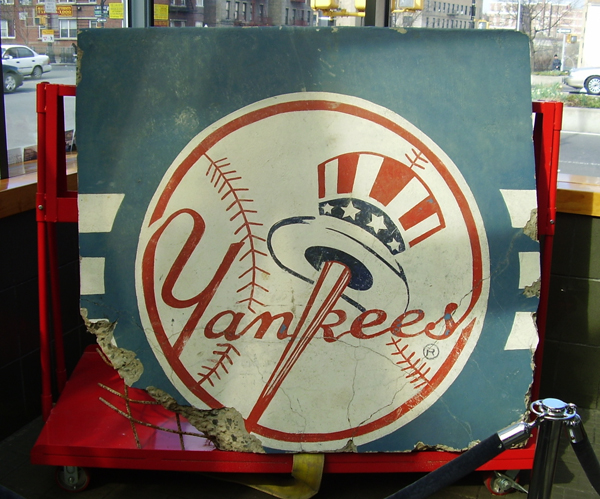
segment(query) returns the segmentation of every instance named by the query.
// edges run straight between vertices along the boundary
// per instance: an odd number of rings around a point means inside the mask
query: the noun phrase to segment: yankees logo
[[[430,407],[456,379],[476,344],[483,325],[489,290],[489,256],[483,223],[472,194],[456,166],[434,142],[406,120],[388,110],[361,99],[330,93],[301,93],[270,98],[234,112],[199,134],[178,156],[165,175],[148,208],[140,236],[136,264],[136,286],[143,327],[157,359],[179,392],[193,405],[200,408],[234,407],[243,415],[248,430],[258,436],[266,447],[291,451],[334,451],[351,440],[357,445],[373,441],[400,428]]]

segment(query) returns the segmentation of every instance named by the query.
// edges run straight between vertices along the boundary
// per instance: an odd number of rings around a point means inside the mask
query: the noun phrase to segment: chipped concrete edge
[[[219,450],[260,453],[265,453],[262,443],[254,436],[247,432],[242,415],[236,410],[232,408],[225,408],[209,410],[203,410],[190,406],[179,405],[172,396],[157,388],[150,386],[145,389],[153,398],[169,411],[182,415],[208,439],[212,441]],[[114,331],[118,322],[111,322],[106,319],[89,319],[87,309],[81,308],[81,315],[89,332],[96,336],[96,340],[103,353],[127,385],[131,386],[140,379],[143,372],[143,365],[134,352],[117,346],[114,342]]]
[[[534,241],[539,241],[538,232],[538,209],[534,207],[531,211],[530,217],[523,229],[524,234],[530,238]],[[525,287],[523,293],[527,298],[534,297],[540,298],[541,282],[541,277],[530,285]]]
[[[113,340],[114,330],[118,322],[111,322],[106,319],[89,319],[87,309],[81,308],[81,315],[88,331],[96,336],[96,341],[104,354],[121,377],[128,386],[132,386],[135,382],[139,380],[143,372],[143,366],[140,360],[136,358],[136,352],[117,347]]]
[[[190,406],[178,404],[175,399],[161,389],[150,386],[145,389],[153,398],[169,411],[177,413],[185,417],[187,421],[214,443],[217,449],[238,452],[266,453],[259,439],[246,430],[243,417],[236,409],[228,407],[216,409],[203,410]]]
[[[535,241],[538,241],[538,209],[534,207],[531,211],[530,218],[523,228],[523,233]]]
[[[535,282],[528,286],[525,286],[523,293],[527,298],[535,297],[539,298],[540,297],[541,287],[541,278],[538,278]]]

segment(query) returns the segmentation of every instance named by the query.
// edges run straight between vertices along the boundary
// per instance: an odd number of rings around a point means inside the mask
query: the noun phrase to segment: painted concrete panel
[[[425,447],[463,449],[524,416],[536,341],[532,313],[536,310],[537,244],[522,229],[535,214],[527,39],[516,33],[341,28],[337,29],[288,29],[92,30],[81,33],[79,44],[83,52],[78,98],[79,190],[100,211],[103,199],[119,200],[101,218],[90,208],[80,235],[84,282],[81,303],[91,325],[114,355],[136,356],[134,386],[167,392],[179,403],[203,409],[233,408],[243,419],[250,451],[403,451]],[[115,46],[121,47],[118,65],[113,57]],[[493,79],[494,96],[485,90]]]

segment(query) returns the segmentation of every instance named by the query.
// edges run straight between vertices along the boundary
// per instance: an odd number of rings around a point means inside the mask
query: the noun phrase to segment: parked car
[[[575,68],[570,70],[567,76],[563,79],[563,83],[574,88],[580,89],[584,88],[587,93],[594,95],[600,95],[600,67],[590,67],[588,68]]]
[[[3,77],[4,93],[12,93],[19,87],[23,84],[23,75],[20,74],[18,68],[15,66],[8,64],[3,61],[2,68],[3,73]]]
[[[36,79],[41,78],[43,73],[51,71],[51,67],[48,56],[38,54],[29,47],[21,45],[2,45],[2,61],[9,61],[11,65],[16,66],[22,75],[29,76]]]

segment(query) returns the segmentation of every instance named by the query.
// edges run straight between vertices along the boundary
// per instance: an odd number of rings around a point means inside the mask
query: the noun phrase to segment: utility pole
[[[370,26],[389,27],[390,17],[390,0],[366,0],[365,19],[365,26]]]
[[[154,25],[153,21],[154,17],[153,0],[127,0],[128,22],[129,27],[148,27]]]

